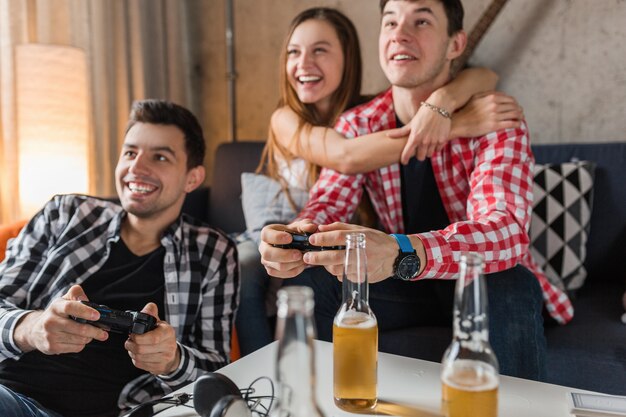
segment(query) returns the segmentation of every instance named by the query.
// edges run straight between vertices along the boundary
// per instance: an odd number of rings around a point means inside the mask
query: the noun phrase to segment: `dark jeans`
[[[535,276],[522,266],[517,266],[508,270],[485,276],[488,294],[490,342],[498,358],[501,374],[537,380],[546,380],[546,344],[543,328],[542,308],[543,304],[542,292]],[[370,285],[369,301],[378,321],[380,337],[384,337],[385,331],[424,326],[451,326],[455,280],[425,280],[413,282],[405,282],[394,279],[387,279],[382,282]],[[323,268],[310,268],[294,279],[286,280],[285,285],[305,285],[313,288],[315,295],[315,317],[319,339],[332,342],[332,322],[341,302],[341,283]]]
[[[267,317],[266,300],[267,293],[270,288],[270,279],[261,263],[261,257],[257,247],[251,240],[238,244],[241,285],[240,290],[240,299],[235,322],[241,355],[245,356],[270,343],[274,340],[271,322]]]
[[[0,386],[0,416],[7,417],[61,417],[60,415],[44,408],[38,403],[30,398],[15,392],[1,385]]]

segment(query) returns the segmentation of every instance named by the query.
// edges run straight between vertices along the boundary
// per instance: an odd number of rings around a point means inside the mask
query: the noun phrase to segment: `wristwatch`
[[[417,255],[415,250],[412,246],[409,239],[406,235],[398,234],[391,234],[396,240],[399,246],[399,254],[395,261],[393,270],[395,278],[406,281],[408,281],[416,277],[420,269],[421,264],[420,259]]]

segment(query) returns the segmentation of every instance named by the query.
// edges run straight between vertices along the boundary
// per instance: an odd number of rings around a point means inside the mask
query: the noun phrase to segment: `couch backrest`
[[[574,159],[594,161],[597,165],[595,173],[593,210],[591,220],[590,234],[587,246],[587,258],[585,264],[589,274],[594,279],[623,279],[626,274],[623,263],[626,259],[626,142],[611,143],[563,144],[532,145],[536,160],[539,163],[562,163]],[[241,188],[240,177],[242,172],[255,172],[265,142],[241,142],[223,143],[217,148],[211,189],[209,199],[209,222],[228,233],[245,231],[245,223],[241,206]]]
[[[209,198],[209,222],[227,233],[240,232],[246,230],[241,201],[241,172],[254,172],[259,162],[265,142],[238,141],[220,144],[216,151],[212,182]]]
[[[626,259],[626,142],[609,143],[561,144],[532,145],[537,163],[558,163],[567,162],[573,159],[592,161],[596,163],[593,203],[589,238],[587,244],[587,256],[585,264],[589,277],[594,280],[624,280],[626,276],[624,263]]]

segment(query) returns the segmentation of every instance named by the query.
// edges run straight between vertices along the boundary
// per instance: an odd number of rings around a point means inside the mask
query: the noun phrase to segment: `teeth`
[[[403,54],[399,54],[394,56],[393,55],[393,60],[397,61],[406,60],[411,60],[414,58],[408,55]]]
[[[127,185],[132,192],[145,193],[153,192],[156,187],[150,185],[134,183],[132,182]]]
[[[299,81],[304,83],[307,82],[311,82],[318,81],[322,78],[318,76],[301,76],[297,78]]]

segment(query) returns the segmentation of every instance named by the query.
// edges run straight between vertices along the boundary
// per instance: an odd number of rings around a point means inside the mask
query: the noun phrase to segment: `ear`
[[[191,169],[187,174],[187,178],[185,186],[185,192],[190,193],[203,183],[206,175],[204,166],[199,165]]]
[[[448,47],[447,58],[451,61],[461,55],[465,49],[467,45],[467,34],[462,30],[455,33],[451,38]]]

